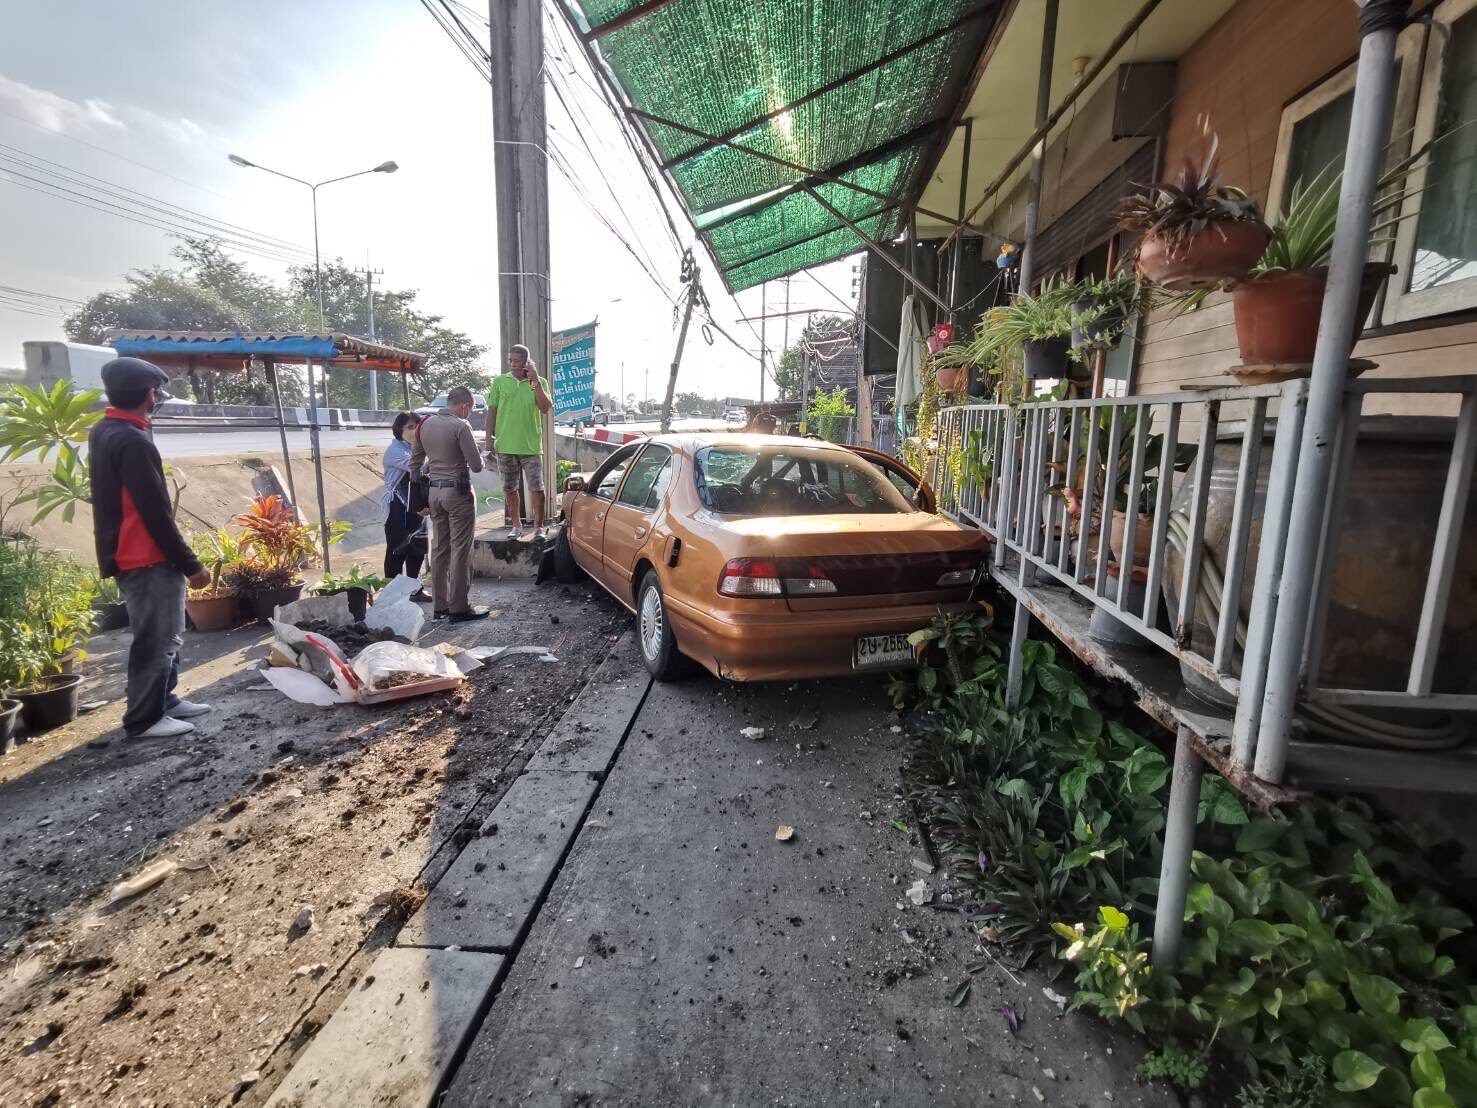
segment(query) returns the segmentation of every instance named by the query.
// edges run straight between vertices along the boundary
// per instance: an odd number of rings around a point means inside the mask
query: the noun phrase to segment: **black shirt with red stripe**
[[[96,548],[99,567],[105,578],[130,570],[167,562],[186,577],[202,571],[203,565],[183,538],[173,518],[171,497],[166,484],[161,458],[150,436],[148,420],[129,412],[109,407],[90,433],[88,457]]]

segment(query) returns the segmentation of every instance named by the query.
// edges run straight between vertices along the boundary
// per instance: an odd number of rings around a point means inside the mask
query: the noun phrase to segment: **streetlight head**
[[[374,168],[373,172],[393,173],[397,171],[399,167],[396,162],[392,160],[388,160],[379,165]]]
[[[254,163],[251,162],[237,154],[232,153],[228,155],[228,160],[235,165],[242,167],[254,167]]]

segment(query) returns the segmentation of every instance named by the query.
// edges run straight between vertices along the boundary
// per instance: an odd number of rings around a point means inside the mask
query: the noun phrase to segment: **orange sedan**
[[[897,668],[915,661],[907,636],[928,623],[940,606],[966,603],[986,561],[987,538],[934,513],[932,492],[911,470],[886,455],[803,438],[734,434],[670,434],[631,443],[612,454],[590,475],[569,477],[564,494],[565,523],[556,539],[554,558],[558,578],[571,581],[581,569],[637,615],[640,650],[648,669],[661,680],[679,676],[690,658],[721,678],[738,681],[782,680]]]

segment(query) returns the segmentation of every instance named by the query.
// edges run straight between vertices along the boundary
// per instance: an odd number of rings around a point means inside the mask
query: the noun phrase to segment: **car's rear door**
[[[609,588],[619,597],[633,602],[635,591],[634,570],[641,551],[655,541],[654,528],[665,507],[665,495],[677,462],[671,450],[663,445],[652,443],[647,445],[629,466],[615,498],[609,509],[603,532],[603,571]]]

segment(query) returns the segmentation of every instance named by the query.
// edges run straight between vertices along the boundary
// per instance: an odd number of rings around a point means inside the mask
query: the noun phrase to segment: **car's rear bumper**
[[[853,662],[856,641],[860,636],[912,632],[928,625],[941,607],[957,611],[966,605],[958,602],[797,613],[784,607],[782,602],[759,602],[754,613],[700,611],[669,598],[667,608],[679,649],[722,679],[743,682],[786,680],[887,672],[902,665],[855,668]]]

